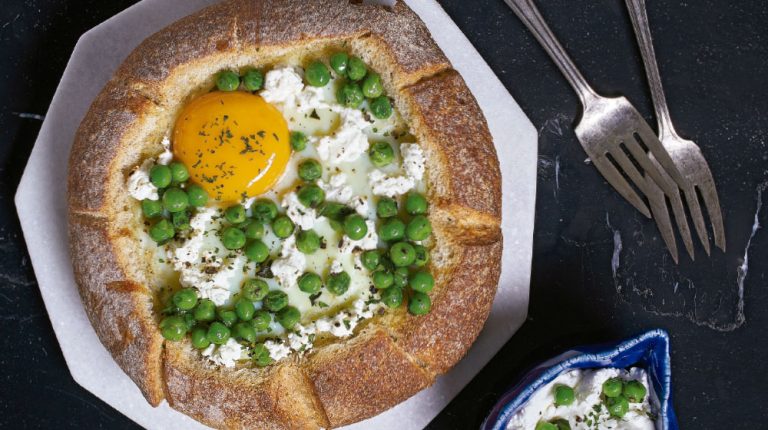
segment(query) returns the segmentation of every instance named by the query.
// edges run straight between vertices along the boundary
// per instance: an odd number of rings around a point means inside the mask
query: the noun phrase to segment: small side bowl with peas
[[[650,404],[650,412],[646,415],[656,430],[679,430],[672,404],[669,336],[664,330],[656,329],[623,341],[610,344],[576,347],[531,369],[513,388],[501,397],[481,426],[481,430],[507,430],[517,428],[526,409],[536,402],[551,401],[547,419],[537,419],[531,428],[551,430],[570,429],[574,423],[568,424],[568,410],[585,398],[592,398],[602,410],[603,419],[622,421],[629,410],[644,401]],[[648,389],[638,381],[631,378],[612,377],[591,388],[594,393],[560,383],[566,374],[611,371],[620,372],[625,375],[640,372],[647,376]],[[595,418],[591,415],[587,420]]]

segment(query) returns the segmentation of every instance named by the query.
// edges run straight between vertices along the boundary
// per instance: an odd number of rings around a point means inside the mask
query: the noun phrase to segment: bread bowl
[[[103,344],[154,406],[164,399],[176,409],[216,428],[329,428],[355,422],[381,412],[425,388],[463,356],[482,327],[494,296],[500,263],[500,180],[495,151],[481,112],[462,80],[432,41],[417,17],[400,2],[392,9],[334,1],[305,3],[292,1],[267,2],[222,2],[176,23],[146,40],[129,56],[93,103],[77,134],[70,161],[69,206],[70,236],[75,274],[88,315]],[[142,221],[134,216],[137,203],[126,193],[126,182],[135,167],[164,150],[160,143],[185,105],[211,87],[220,70],[273,66],[342,50],[357,55],[382,76],[383,86],[426,154],[427,168],[426,186],[434,235],[431,269],[435,279],[431,313],[417,317],[400,308],[378,315],[360,326],[354,336],[325,343],[307,354],[291,356],[263,369],[212,367],[188,341],[168,342],[160,335],[157,292],[137,235]]]

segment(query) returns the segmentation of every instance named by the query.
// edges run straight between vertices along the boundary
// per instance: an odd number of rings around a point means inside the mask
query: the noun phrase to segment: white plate
[[[67,159],[76,129],[93,99],[126,55],[146,37],[174,21],[214,1],[210,0],[169,1],[165,0],[144,0],[101,24],[83,35],[76,45],[47,114],[18,189],[15,200],[31,259],[44,301],[66,361],[74,379],[85,388],[144,427],[156,429],[167,428],[201,429],[206,427],[163,404],[155,409],[149,406],[133,383],[121,370],[98,340],[84,312],[74,281],[69,259],[66,229],[66,193]],[[486,115],[500,159],[503,178],[504,214],[503,223],[504,243],[503,264],[500,285],[490,317],[485,328],[467,356],[449,373],[439,378],[433,386],[381,415],[348,428],[377,428],[420,429],[433,419],[494,355],[523,323],[527,312],[532,244],[536,177],[537,135],[531,123],[477,52],[438,4],[432,0],[406,0],[431,29],[434,38],[467,82]]]

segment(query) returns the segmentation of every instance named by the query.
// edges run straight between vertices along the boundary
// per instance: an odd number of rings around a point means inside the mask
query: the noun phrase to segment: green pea
[[[351,82],[347,82],[341,85],[337,91],[337,102],[342,105],[351,108],[358,108],[365,99],[361,89],[356,83]]]
[[[267,294],[269,290],[267,282],[261,279],[250,278],[245,280],[241,288],[241,296],[247,300],[254,302],[257,301],[261,301]]]
[[[386,119],[391,116],[393,111],[391,103],[388,97],[384,96],[379,97],[374,99],[369,103],[370,110],[374,117],[381,119]]]
[[[571,430],[571,427],[569,422],[565,419],[557,419],[552,421],[551,422],[551,423],[556,425],[557,430]]]
[[[333,54],[330,58],[330,63],[331,67],[337,75],[342,76],[344,75],[348,67],[349,57],[346,53],[341,52]]]
[[[264,262],[269,256],[269,249],[265,243],[258,239],[256,239],[249,242],[246,246],[244,252],[249,261],[260,263]]]
[[[184,164],[179,162],[172,162],[169,166],[172,176],[172,182],[177,184],[185,182],[189,179],[190,175],[188,170]]]
[[[164,192],[162,199],[164,208],[170,213],[180,212],[186,210],[189,204],[188,197],[186,193],[179,188],[171,187]]]
[[[305,68],[305,77],[309,85],[316,87],[322,87],[328,84],[331,78],[330,73],[328,69],[325,64],[319,61],[315,61]]]
[[[274,201],[267,199],[260,199],[255,201],[251,208],[252,213],[252,217],[257,221],[264,223],[270,222],[276,218],[278,214],[278,210],[277,206]]]
[[[359,240],[363,238],[367,234],[368,230],[367,225],[364,218],[358,214],[351,214],[345,218],[343,227],[345,233],[350,239],[355,240]]]
[[[383,93],[383,87],[380,75],[376,73],[370,72],[365,78],[362,85],[362,90],[365,97],[370,98],[375,98],[381,96]]]
[[[208,200],[208,195],[206,191],[201,187],[192,183],[191,185],[187,186],[186,190],[188,197],[189,204],[194,207],[202,207],[206,205]]]
[[[394,276],[391,271],[380,269],[373,272],[372,277],[372,281],[374,286],[379,290],[386,289],[392,286],[394,282]]]
[[[265,230],[263,222],[253,220],[247,224],[243,230],[247,239],[259,239],[263,238]]]
[[[558,385],[555,387],[554,394],[555,404],[558,406],[565,406],[570,405],[574,402],[575,396],[573,388],[565,385]]]
[[[162,215],[163,209],[162,202],[155,200],[144,199],[141,203],[142,211],[145,218],[149,219],[158,217]]]
[[[380,142],[375,142],[370,146],[368,154],[369,154],[369,158],[372,164],[377,167],[383,167],[390,164],[394,159],[394,151],[392,147],[389,143],[382,141],[378,141]]]
[[[255,69],[250,69],[245,72],[242,79],[244,87],[249,91],[255,91],[259,90],[262,86],[264,81],[264,77],[263,73],[259,70]]]
[[[320,164],[317,160],[313,159],[308,159],[301,162],[298,167],[298,174],[301,179],[305,181],[311,182],[315,181],[321,177],[322,173],[322,168]]]
[[[418,215],[413,217],[406,227],[406,237],[410,240],[415,241],[419,241],[427,239],[430,235],[432,231],[431,223],[429,221],[424,215]]]
[[[382,197],[379,201],[377,205],[377,216],[380,218],[390,218],[396,216],[398,211],[397,204],[395,200],[391,198],[386,197]]]
[[[150,227],[149,234],[153,241],[158,242],[158,243],[166,241],[174,237],[175,231],[172,224],[166,219],[162,219]]]
[[[615,397],[608,397],[606,404],[607,408],[611,416],[621,418],[628,412],[629,408],[629,404],[626,398],[620,395]]]
[[[180,310],[191,310],[197,305],[198,297],[196,290],[189,288],[184,288],[174,293],[172,300],[173,304]]]
[[[233,331],[236,337],[250,343],[254,342],[256,340],[257,332],[249,323],[245,322],[239,322],[233,327]]]
[[[254,363],[257,367],[265,367],[272,364],[273,360],[269,354],[268,350],[264,344],[258,344],[253,347],[251,351],[252,355],[252,359]]]
[[[425,197],[421,194],[413,192],[408,194],[406,198],[405,207],[407,212],[412,215],[423,215],[427,213],[428,209],[428,203]]]
[[[399,288],[405,288],[408,284],[409,273],[407,267],[399,267],[394,270],[394,283],[393,285]]]
[[[204,349],[208,347],[211,343],[207,337],[207,330],[202,327],[195,327],[191,333],[191,341],[194,348],[199,349]]]
[[[296,308],[292,306],[286,306],[277,313],[275,317],[276,321],[282,326],[286,329],[290,329],[294,327],[299,321],[301,317],[300,311]]]
[[[358,81],[365,77],[367,72],[367,68],[364,62],[360,58],[353,56],[348,60],[347,74],[348,78],[353,81]]]
[[[279,238],[284,239],[288,237],[293,233],[294,227],[293,223],[287,216],[281,215],[274,219],[272,223],[272,229],[275,235]]]
[[[429,260],[429,253],[424,246],[420,245],[414,245],[415,255],[415,259],[413,264],[418,267],[421,267],[427,264]]]
[[[253,302],[243,298],[240,298],[235,304],[235,311],[238,317],[242,321],[248,321],[252,319],[256,309],[255,308]]]
[[[647,393],[645,386],[641,382],[634,380],[626,383],[623,387],[623,394],[629,401],[634,403],[638,403],[643,401]]]
[[[238,319],[237,314],[234,310],[228,309],[223,309],[221,308],[217,310],[217,316],[220,321],[221,322],[228,327],[230,327],[236,323]]]
[[[229,207],[226,209],[224,214],[227,221],[233,224],[238,224],[243,223],[246,219],[246,215],[245,208],[241,205],[237,204]]]
[[[278,290],[273,290],[268,292],[268,293],[263,300],[263,304],[266,309],[272,312],[277,312],[284,308],[288,305],[288,297],[286,293],[282,291]]]
[[[418,292],[414,292],[412,296],[409,301],[408,308],[409,312],[414,315],[424,315],[430,312],[431,306],[431,301],[428,295],[424,293]]]
[[[245,234],[239,229],[235,227],[228,227],[223,229],[221,233],[221,241],[225,248],[231,250],[235,250],[240,249],[244,247],[246,242]]]
[[[161,333],[164,338],[173,341],[178,341],[183,339],[188,329],[187,325],[183,317],[175,315],[163,318],[160,324]]]
[[[301,291],[308,294],[315,294],[321,290],[322,286],[322,281],[319,275],[311,272],[304,272],[298,279],[298,286]]]
[[[226,70],[219,73],[216,80],[216,85],[219,91],[234,91],[238,88],[240,81],[239,75],[232,71]]]
[[[321,244],[321,239],[319,235],[313,230],[301,230],[297,236],[296,245],[299,251],[305,254],[312,254],[320,248]]]
[[[150,175],[150,182],[158,188],[164,188],[170,185],[172,178],[171,170],[168,166],[159,164],[153,166],[150,170],[149,177]]]
[[[298,199],[304,206],[312,208],[317,208],[325,199],[325,192],[318,186],[314,184],[307,184],[302,186],[298,193]]]
[[[542,421],[538,422],[535,428],[535,430],[558,430],[558,427],[554,424],[547,422]]]
[[[208,341],[214,344],[221,345],[227,342],[230,337],[230,330],[227,326],[220,322],[216,321],[209,326],[207,333],[207,337]]]
[[[412,274],[409,279],[409,285],[411,289],[418,292],[427,293],[433,289],[434,285],[434,279],[432,275],[428,272],[423,271],[419,271]]]
[[[191,229],[189,214],[185,211],[183,212],[178,212],[171,214],[171,218],[173,226],[176,231],[185,231]]]
[[[371,271],[375,270],[380,263],[381,257],[378,251],[374,250],[370,250],[363,252],[361,258],[362,266]]]
[[[307,136],[303,132],[295,131],[290,133],[290,143],[293,150],[298,152],[302,151],[306,148],[307,140]]]
[[[347,215],[355,211],[348,207],[343,204],[337,202],[333,202],[325,201],[320,207],[319,214],[328,218],[332,220],[341,220]]]
[[[402,305],[404,297],[403,296],[403,289],[396,287],[392,287],[386,289],[381,292],[381,300],[387,307],[392,308],[396,308]]]
[[[402,267],[411,265],[415,260],[415,251],[412,245],[406,242],[396,242],[390,249],[389,255],[392,262],[395,266]]]
[[[216,307],[214,303],[209,299],[201,299],[198,303],[193,312],[193,315],[196,320],[200,322],[208,322],[213,321],[216,317]]]
[[[350,275],[343,271],[338,273],[333,273],[329,275],[327,283],[327,289],[333,294],[338,296],[346,293],[349,288],[351,281]]]
[[[381,240],[388,241],[397,241],[403,239],[405,236],[405,224],[400,220],[396,218],[390,218],[384,222],[380,225],[378,230],[378,234]]]
[[[618,396],[621,394],[623,386],[622,381],[618,378],[610,378],[603,383],[602,388],[602,392],[606,397],[613,398]]]
[[[271,314],[269,312],[262,310],[257,310],[254,314],[253,319],[249,322],[254,329],[258,332],[262,332],[267,331],[272,320]]]
[[[182,316],[185,322],[188,331],[192,329],[196,325],[196,321],[192,313],[188,312],[187,312],[182,315]]]

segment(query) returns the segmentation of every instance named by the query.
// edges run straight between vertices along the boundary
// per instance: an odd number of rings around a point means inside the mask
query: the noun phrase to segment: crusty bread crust
[[[70,243],[75,276],[85,308],[102,343],[154,406],[165,398],[173,408],[216,428],[329,428],[356,422],[384,411],[433,383],[437,376],[449,370],[465,354],[486,321],[498,282],[502,246],[500,228],[501,208],[500,173],[492,139],[476,101],[415,14],[400,1],[392,9],[340,0],[230,0],[208,7],[173,24],[145,40],[127,58],[93,103],[81,124],[71,152],[68,190]],[[355,337],[319,346],[305,356],[294,356],[267,368],[213,368],[186,342],[165,342],[158,330],[149,265],[134,232],[143,227],[135,215],[136,203],[127,196],[124,183],[132,168],[162,150],[159,143],[185,101],[210,87],[218,70],[275,64],[291,59],[304,59],[341,48],[359,56],[381,74],[385,87],[427,154],[427,183],[435,241],[430,268],[436,279],[431,314],[414,318],[402,307],[364,322]]]

